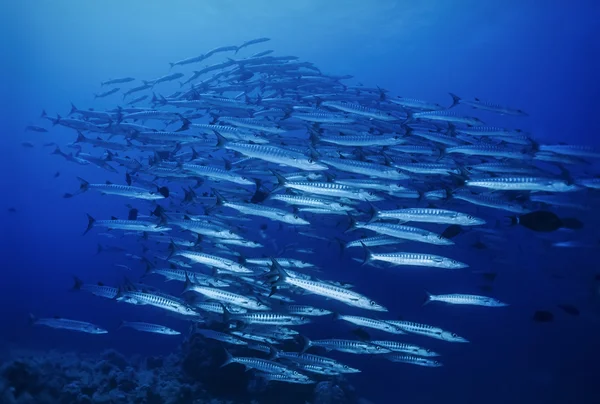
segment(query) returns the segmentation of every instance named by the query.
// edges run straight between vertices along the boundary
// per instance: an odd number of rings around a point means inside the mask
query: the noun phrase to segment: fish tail
[[[425,291],[426,296],[425,297],[422,306],[424,306],[428,304],[432,301],[433,301],[432,297],[433,295],[427,291]]]
[[[462,99],[455,94],[451,93],[449,93],[453,100],[452,104],[448,107],[448,109],[452,108],[459,104],[461,100]]]
[[[216,147],[221,148],[225,147],[227,145],[228,141],[225,137],[222,136],[219,132],[215,131],[214,132],[217,137],[217,143]]]
[[[337,237],[335,237],[335,239],[339,246],[340,250],[340,255],[344,255],[343,254],[346,248],[346,243],[341,239]]]
[[[88,224],[86,229],[82,235],[84,235],[88,233],[93,227],[96,220],[90,215],[88,214],[86,214],[88,218]]]
[[[183,294],[193,289],[194,285],[194,284],[189,277],[188,273],[189,272],[185,271],[185,277],[184,290],[183,288],[182,294]]]
[[[365,257],[361,265],[363,265],[363,266],[373,261],[373,253],[362,241],[360,242],[363,247],[365,253]]]
[[[79,192],[84,192],[88,190],[89,188],[89,182],[88,182],[84,179],[80,177],[77,177],[77,178],[80,182],[80,187]]]
[[[83,281],[76,276],[74,274],[73,279],[74,283],[72,288],[71,289],[71,290],[76,291],[81,290],[82,284],[83,286]]]
[[[370,217],[367,223],[372,223],[372,222],[377,220],[378,219],[379,211],[370,201],[368,202],[370,207],[369,211]]]
[[[228,350],[224,348],[225,356],[226,354],[226,359],[224,363],[220,366],[221,368],[226,366],[234,362],[236,362],[235,361],[234,357],[230,354]]]
[[[77,112],[78,110],[76,106],[71,102],[71,109],[68,115],[72,115],[72,114]]]
[[[302,344],[302,348],[300,352],[303,354],[304,353],[312,346],[312,341],[307,337],[303,335],[300,336]]]
[[[349,220],[349,224],[347,228],[344,232],[347,233],[352,231],[356,229],[357,223],[354,217],[348,212],[347,212]]]
[[[31,313],[29,313],[29,324],[31,325],[33,325],[37,322],[37,318]]]
[[[170,242],[169,247],[170,253],[168,257],[169,259],[173,257],[179,249],[175,243],[173,239],[171,239]]]
[[[223,206],[227,201],[216,189],[212,188],[211,190],[215,195],[217,200],[216,202],[216,206]]]

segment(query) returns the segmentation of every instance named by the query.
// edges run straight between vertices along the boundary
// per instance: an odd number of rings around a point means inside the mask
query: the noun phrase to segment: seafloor
[[[273,382],[267,384],[253,371],[245,371],[241,365],[231,365],[224,368],[220,367],[225,358],[223,347],[218,343],[195,336],[192,340],[184,342],[178,351],[167,356],[126,356],[114,350],[96,353],[60,352],[56,351],[44,352],[12,348],[2,353],[0,369],[0,404],[131,404],[226,404],[271,404],[306,404],[338,404],[345,403],[370,404],[367,400],[359,398],[353,388],[345,378],[324,378],[311,385],[301,385]],[[232,355],[244,355],[248,352],[232,350]]]

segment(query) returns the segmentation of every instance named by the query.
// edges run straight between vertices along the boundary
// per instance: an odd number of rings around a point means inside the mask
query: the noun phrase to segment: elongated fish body
[[[373,222],[375,223],[356,223],[353,228],[358,229],[362,228],[376,232],[380,234],[407,240],[416,241],[430,244],[443,245],[453,245],[454,242],[436,233],[419,228],[389,223]]]
[[[427,349],[414,345],[395,341],[375,340],[371,340],[370,343],[372,344],[381,346],[393,352],[405,353],[418,356],[425,357],[433,357],[440,356],[439,354],[429,349]]]
[[[332,313],[330,310],[309,306],[303,305],[289,305],[285,307],[285,312],[293,315],[306,316],[310,316],[315,317],[328,315]]]
[[[74,290],[82,290],[90,293],[96,296],[105,298],[109,299],[113,299],[117,296],[118,292],[117,288],[100,284],[84,284],[78,279],[76,279],[75,282]]]
[[[600,178],[581,178],[576,180],[576,183],[581,186],[588,188],[596,189],[600,189]]]
[[[116,229],[129,231],[146,232],[166,232],[172,229],[166,226],[147,221],[139,220],[121,220],[117,219],[109,220],[96,220],[88,215],[88,228],[86,229],[86,233],[93,227],[103,227],[114,230]]]
[[[213,330],[207,329],[196,328],[193,332],[203,336],[210,339],[235,345],[247,345],[247,342],[233,335]]]
[[[460,146],[463,142],[459,139],[455,137],[439,132],[418,130],[412,130],[407,133],[411,136],[416,136],[422,138],[448,146]]]
[[[116,300],[136,305],[148,305],[189,317],[200,317],[200,315],[189,306],[188,306],[181,301],[175,298],[166,296],[166,295],[150,293],[142,291],[126,291],[118,293]]]
[[[269,199],[274,200],[278,200],[292,205],[309,207],[318,208],[335,211],[339,211],[344,212],[354,210],[354,208],[340,203],[336,201],[299,195],[275,194],[269,197]]]
[[[305,155],[273,146],[255,144],[239,143],[229,143],[223,136],[217,135],[220,137],[218,145],[224,147],[229,150],[233,150],[246,156],[277,164],[293,167],[307,171],[314,171],[327,170],[328,167],[313,160]]]
[[[228,304],[224,304],[220,302],[196,302],[191,304],[196,308],[200,310],[208,312],[222,315],[224,313],[223,306],[225,306],[228,311],[233,314],[243,314],[248,312],[248,310],[242,307],[234,305]]]
[[[450,304],[461,305],[473,305],[489,307],[503,307],[509,305],[491,297],[477,295],[461,294],[447,294],[445,295],[428,295],[428,301],[438,301]]]
[[[291,117],[305,121],[309,122],[322,123],[339,123],[343,124],[350,123],[354,122],[354,119],[339,115],[327,113],[305,113],[295,112],[291,114]]]
[[[458,269],[467,268],[468,265],[458,261],[437,255],[422,253],[403,252],[381,253],[369,252],[366,262],[378,261],[387,262],[393,265],[400,266],[409,266],[430,267],[448,269]]]
[[[535,191],[558,192],[572,192],[580,190],[580,187],[565,180],[540,177],[493,177],[493,178],[466,180],[464,185],[475,187],[479,187],[496,190],[511,191]]]
[[[362,327],[370,328],[394,334],[406,334],[402,330],[384,321],[380,320],[373,319],[365,317],[346,315],[338,315],[336,318],[356,325]]]
[[[446,108],[438,104],[422,100],[415,99],[402,97],[395,98],[390,98],[386,100],[400,106],[411,109],[418,109],[430,111],[437,111],[446,109]]]
[[[340,146],[361,147],[386,146],[391,146],[400,145],[406,141],[400,135],[377,135],[363,134],[365,135],[343,136],[319,136],[318,141],[325,143],[335,144]]]
[[[443,224],[455,224],[465,226],[472,226],[485,224],[485,220],[477,218],[471,215],[459,212],[441,209],[421,208],[409,208],[404,209],[385,211],[377,211],[373,217],[377,219],[397,219],[404,222],[419,222]]]
[[[473,194],[475,193],[460,191],[462,192],[456,192],[452,194],[452,198],[461,200],[480,206],[484,206],[489,208],[502,210],[510,212],[523,214],[529,212],[523,206],[517,203],[499,198],[493,195],[485,194]]]
[[[306,324],[310,322],[308,318],[292,315],[277,313],[266,312],[264,313],[253,313],[238,315],[232,318],[243,323],[248,324],[273,325],[278,326],[291,325],[289,326]]]
[[[402,173],[399,169],[372,163],[355,160],[322,158],[319,161],[325,164],[336,168],[343,171],[359,174],[374,178],[379,178],[393,180],[401,180],[410,178],[406,174]]]
[[[305,353],[295,352],[290,352],[278,351],[276,354],[277,358],[282,358],[296,362],[296,363],[313,365],[325,368],[335,369],[339,373],[359,373],[360,370],[352,368],[333,359],[327,357]]]
[[[477,126],[479,127],[454,128],[455,132],[472,136],[481,137],[503,137],[520,136],[524,134],[524,132],[518,129],[516,130],[512,130],[503,128],[486,126]]]
[[[349,290],[323,282],[315,281],[308,279],[294,278],[289,276],[278,264],[274,264],[273,275],[280,278],[275,284],[286,284],[297,287],[315,294],[331,299],[340,301],[351,306],[357,307],[369,310],[380,311],[387,311],[387,309],[364,296],[356,292]]]
[[[107,80],[108,81],[101,82],[101,86],[116,84],[120,84],[130,82],[135,80],[134,78],[130,77],[122,77],[124,78],[119,78]]]
[[[262,372],[269,373],[281,374],[289,376],[298,377],[302,377],[303,375],[296,371],[288,367],[276,362],[258,358],[250,357],[233,357],[227,352],[228,359],[221,367],[225,366],[231,363],[239,363],[243,365],[248,368],[256,369]]]
[[[383,199],[372,192],[366,191],[362,189],[336,183],[324,182],[285,182],[284,187],[293,189],[317,195],[322,195],[328,197],[349,198],[347,199],[357,200],[378,201]]]
[[[343,248],[349,248],[360,247],[364,244],[367,247],[381,246],[399,244],[405,242],[399,238],[388,236],[374,236],[352,241],[347,243]]]
[[[407,164],[394,164],[394,166],[401,170],[417,174],[430,175],[442,175],[447,176],[451,174],[458,174],[461,172],[454,166],[446,164],[428,163],[409,163]]]
[[[487,156],[499,158],[528,159],[532,157],[519,150],[505,146],[501,146],[486,144],[478,144],[474,145],[458,146],[445,149],[446,154],[458,153],[473,156]]]
[[[198,272],[191,272],[175,268],[152,268],[148,271],[151,273],[162,275],[168,280],[184,282],[186,281],[186,276],[190,278],[195,283],[203,286],[222,287],[227,287],[231,284],[223,280]]]
[[[297,384],[313,384],[317,382],[304,375],[298,376],[299,375],[294,376],[290,376],[282,374],[268,373],[262,373],[259,377],[264,379],[269,382],[277,382]]]
[[[484,101],[480,100],[478,97],[473,100],[465,100],[452,93],[450,93],[453,99],[453,104],[449,107],[451,108],[458,104],[462,104],[478,109],[485,110],[505,115],[526,116],[528,115],[525,112],[519,109],[515,109]]]
[[[203,220],[182,220],[180,221],[172,221],[171,224],[200,235],[221,239],[235,239],[240,240],[243,238],[231,230],[224,228],[219,225]]]
[[[336,369],[331,368],[312,364],[304,364],[300,363],[302,364],[297,364],[298,368],[303,371],[306,372],[318,374],[328,376],[335,376],[340,374],[340,372]]]
[[[393,353],[395,354],[386,355],[385,358],[393,362],[399,362],[404,363],[426,367],[439,367],[443,366],[441,362],[417,356],[399,354]]]
[[[50,318],[37,318],[30,314],[30,322],[35,325],[41,325],[57,329],[61,329],[92,334],[106,334],[108,331],[100,327],[88,322],[72,320],[58,317]]]
[[[237,331],[232,331],[229,333],[236,336],[250,341],[254,341],[267,344],[275,345],[279,343],[279,341],[274,338],[267,336],[263,335],[259,335],[253,334],[249,332]]]
[[[390,113],[372,108],[363,106],[359,104],[352,103],[341,101],[326,101],[321,103],[321,106],[326,107],[345,112],[365,117],[371,119],[386,121],[398,121],[399,119]]]
[[[227,123],[236,127],[250,129],[275,135],[285,133],[286,131],[278,127],[272,126],[269,121],[264,120],[260,119],[244,118],[230,117],[219,117],[219,121]]]
[[[222,302],[231,304],[252,310],[269,310],[269,307],[265,305],[256,299],[238,294],[218,289],[191,284],[186,286],[185,291],[192,291],[204,295],[209,299],[213,299]]]
[[[130,322],[124,321],[121,323],[121,327],[125,327],[132,328],[136,330],[144,332],[160,334],[169,335],[180,335],[181,333],[177,331],[167,327],[160,325],[142,322]]]
[[[463,343],[468,343],[469,341],[462,337],[461,337],[454,333],[433,326],[406,321],[401,321],[398,320],[394,321],[389,321],[387,322],[407,332],[421,335],[433,338],[450,342]]]
[[[435,121],[460,124],[472,126],[481,126],[485,124],[479,119],[475,117],[469,117],[457,115],[456,113],[446,110],[436,111],[420,112],[409,115],[409,120],[418,120]]]
[[[538,150],[545,152],[551,152],[557,154],[569,156],[579,157],[586,158],[600,158],[600,151],[590,146],[580,145],[539,145]]]
[[[182,256],[196,263],[206,265],[206,266],[218,268],[223,270],[235,273],[246,274],[253,273],[253,271],[245,267],[241,264],[231,260],[217,256],[212,255],[196,251],[186,250],[179,250],[174,252],[173,256]]]
[[[241,185],[254,185],[255,182],[233,172],[209,166],[202,166],[194,164],[183,164],[182,167],[185,170],[195,175],[207,177],[213,179],[227,181],[235,183]]]
[[[273,220],[295,225],[306,225],[310,224],[309,222],[299,217],[299,216],[281,209],[271,207],[262,205],[247,203],[232,203],[225,200],[221,205],[227,207],[234,209],[243,214],[268,218]]]
[[[532,175],[539,173],[539,171],[536,167],[523,165],[515,165],[514,163],[498,162],[491,163],[484,163],[467,166],[464,167],[470,172],[477,172],[500,173]]]
[[[165,197],[163,194],[138,187],[114,184],[86,184],[87,189],[92,189],[106,195],[116,195],[136,199],[151,200],[149,201],[164,199]]]
[[[390,350],[378,345],[376,345],[366,342],[354,340],[336,339],[327,339],[323,340],[315,340],[309,342],[309,346],[316,346],[324,348],[327,350],[333,350],[341,352],[356,354],[383,354],[390,353]]]

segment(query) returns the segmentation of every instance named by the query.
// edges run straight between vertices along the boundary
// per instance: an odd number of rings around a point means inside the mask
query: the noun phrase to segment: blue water
[[[272,37],[272,41],[251,50],[272,49],[311,61],[329,74],[351,74],[367,87],[377,85],[399,95],[450,104],[449,90],[466,98],[478,97],[528,111],[528,119],[501,117],[505,126],[522,128],[546,143],[565,142],[599,146],[600,72],[600,3],[588,1],[565,2],[440,0],[414,1],[209,1],[3,2],[0,22],[2,66],[0,78],[1,111],[0,164],[2,197],[0,234],[3,256],[0,302],[2,309],[0,343],[13,347],[91,351],[113,348],[127,354],[166,354],[175,350],[180,342],[131,332],[111,333],[102,338],[28,327],[27,315],[74,317],[115,329],[122,319],[156,322],[156,313],[69,291],[74,274],[89,282],[120,283],[125,275],[138,277],[142,269],[137,263],[129,274],[113,265],[125,262],[116,254],[95,254],[99,238],[92,233],[82,238],[87,212],[98,218],[127,216],[124,200],[90,193],[67,201],[61,195],[77,188],[76,174],[92,182],[123,182],[123,177],[92,168],[76,166],[48,153],[53,149],[41,146],[46,142],[67,143],[75,139],[73,130],[58,126],[49,133],[22,132],[25,125],[41,125],[40,112],[67,114],[71,102],[81,108],[114,108],[114,99],[92,100],[102,80],[123,76],[153,78],[168,73],[168,64],[222,45],[237,44],[256,37]],[[432,349],[444,347],[444,368],[419,368],[362,358],[349,358],[348,363],[360,367],[363,373],[349,378],[361,395],[376,403],[482,403],[599,403],[600,350],[598,344],[600,305],[590,297],[591,278],[598,269],[598,249],[551,252],[520,228],[511,234],[515,242],[505,251],[462,249],[472,267],[484,270],[493,266],[500,273],[494,287],[494,294],[512,305],[505,310],[449,309],[443,306],[421,306],[425,290],[440,291],[454,287],[475,294],[482,280],[470,274],[430,272],[424,276],[361,268],[347,257],[338,258],[337,245],[307,244],[320,252],[315,263],[330,270],[331,277],[359,284],[361,292],[388,307],[393,314],[458,331],[473,341],[468,346],[429,341]],[[316,336],[335,337],[352,329],[344,324],[325,323],[308,329]],[[553,309],[555,322],[541,325],[530,320],[534,310]],[[554,309],[559,303],[576,304],[582,313],[576,318]],[[269,231],[282,244],[295,241],[293,234]],[[140,254],[139,242],[125,238],[118,244]],[[598,225],[597,208],[579,218]],[[598,235],[592,224],[586,236],[597,245]],[[163,324],[175,326],[179,320],[161,317]],[[164,94],[177,90],[177,84],[160,88]],[[22,141],[32,141],[36,148],[22,148]],[[493,263],[499,257],[509,258],[509,264]],[[499,118],[485,114],[490,125]],[[178,294],[178,285],[166,289]]]

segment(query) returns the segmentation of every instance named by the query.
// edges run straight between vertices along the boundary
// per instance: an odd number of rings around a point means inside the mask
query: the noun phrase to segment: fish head
[[[107,334],[108,332],[108,331],[102,328],[98,327],[93,327],[91,331],[94,334]]]
[[[387,312],[388,310],[384,307],[372,300],[364,299],[365,300],[362,306],[366,309],[372,310],[374,311]]]
[[[436,352],[429,349],[421,348],[414,353],[417,355],[427,357],[433,357],[440,356],[440,354]]]
[[[454,333],[447,331],[443,331],[441,334],[441,338],[446,341],[452,342],[465,343],[470,342],[466,339]]]

